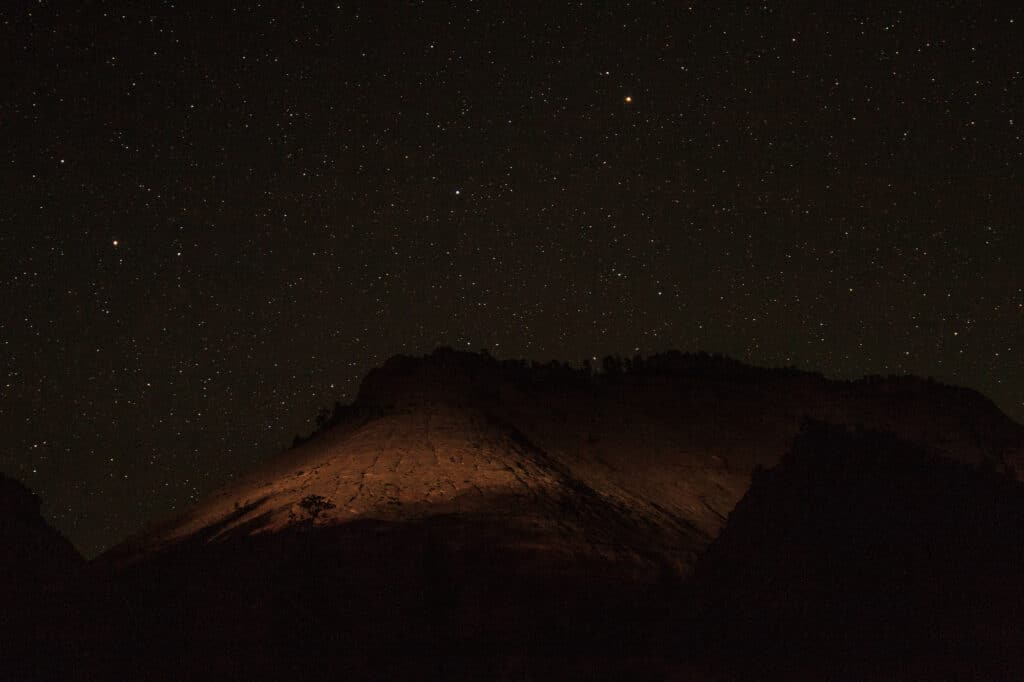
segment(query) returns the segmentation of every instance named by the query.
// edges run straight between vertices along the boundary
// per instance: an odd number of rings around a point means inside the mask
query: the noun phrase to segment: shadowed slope
[[[63,579],[84,565],[84,560],[67,539],[46,523],[41,514],[41,500],[21,483],[0,473],[0,561],[0,590],[12,588],[19,591],[27,591],[30,585],[43,585]]]
[[[1024,663],[1020,645],[1024,638],[1024,586],[1020,572],[1024,562],[1024,486],[1001,473],[937,458],[888,434],[848,430],[812,422],[777,467],[756,474],[753,485],[730,516],[728,524],[699,563],[694,581],[705,636],[705,654],[720,662],[726,660],[762,676],[771,669],[781,677],[835,678],[840,672],[858,677],[884,673],[912,679],[1018,679]]]
[[[55,624],[68,615],[60,597],[61,590],[79,575],[85,562],[67,539],[46,523],[40,512],[41,500],[21,483],[0,473],[0,677],[7,679],[32,679],[35,661],[51,655],[64,644],[52,636]]]

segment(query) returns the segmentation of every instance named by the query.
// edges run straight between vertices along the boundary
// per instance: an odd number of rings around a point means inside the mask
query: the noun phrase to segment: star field
[[[0,210],[0,281],[3,285],[0,467],[41,494],[52,522],[91,555],[152,520],[176,511],[310,431],[318,407],[353,398],[363,373],[396,352],[424,353],[441,344],[545,361],[677,349],[718,351],[760,365],[792,365],[838,377],[910,372],[981,390],[1017,421],[1024,420],[1024,208],[1021,191],[1024,156],[1024,13],[997,3],[843,3],[831,9],[767,2],[741,8],[674,2],[606,3],[380,2],[228,3],[23,3],[0,11],[9,84],[0,104],[4,198]]]

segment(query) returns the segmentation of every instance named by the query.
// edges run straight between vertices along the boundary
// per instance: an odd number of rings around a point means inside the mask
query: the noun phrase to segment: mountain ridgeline
[[[366,375],[355,402],[320,413],[318,430],[269,463],[223,488],[181,517],[134,539],[115,553],[150,550],[200,534],[218,538],[281,529],[306,516],[301,501],[314,495],[332,506],[316,516],[318,526],[369,518],[397,520],[426,515],[484,511],[515,518],[520,512],[508,507],[578,497],[584,489],[592,503],[620,511],[649,532],[659,528],[682,543],[666,554],[662,538],[654,538],[660,560],[685,575],[747,489],[753,468],[773,466],[789,447],[805,419],[889,432],[938,456],[987,466],[1013,477],[1024,471],[1024,430],[977,392],[910,377],[835,381],[792,369],[759,369],[717,355],[670,353],[624,361],[608,357],[599,371],[556,363],[543,365],[497,360],[487,355],[441,349],[423,358],[398,356]]]
[[[145,530],[91,563],[82,579],[58,589],[60,614],[47,616],[66,648],[35,664],[40,677],[109,677],[278,679],[327,671],[354,679],[738,678],[749,677],[973,676],[1019,678],[1020,590],[1013,578],[1022,536],[1024,430],[977,392],[910,377],[837,381],[791,369],[760,369],[718,356],[674,353],[602,362],[599,368],[502,360],[441,348],[424,358],[397,356],[366,375],[355,402],[322,411],[315,432],[177,516]],[[952,638],[958,627],[967,637],[953,650],[933,633]],[[960,591],[958,600],[942,600],[942,590]]]

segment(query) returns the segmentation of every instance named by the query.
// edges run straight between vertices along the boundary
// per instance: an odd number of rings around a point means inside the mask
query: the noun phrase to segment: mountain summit
[[[599,372],[556,363],[541,365],[495,359],[488,355],[440,349],[423,358],[396,356],[366,376],[354,403],[321,414],[317,432],[263,466],[211,495],[184,515],[133,539],[114,554],[151,553],[187,541],[215,542],[234,536],[278,532],[289,528],[333,526],[357,520],[404,521],[440,516],[486,518],[521,527],[553,552],[588,552],[622,560],[652,559],[685,574],[746,491],[754,468],[775,465],[807,419],[889,432],[936,455],[1014,472],[1024,472],[1024,430],[975,392],[908,377],[842,382],[790,369],[758,369],[717,355],[670,353],[628,361],[608,357]]]
[[[715,679],[756,676],[837,678],[850,671],[891,677],[893,666],[914,665],[919,678],[968,673],[984,657],[986,679],[1021,672],[1012,641],[1021,633],[1013,571],[1024,511],[1018,473],[1024,471],[1024,430],[976,392],[907,377],[844,382],[790,369],[759,369],[717,355],[669,353],[627,361],[608,357],[597,370],[556,363],[540,365],[442,349],[423,358],[395,357],[367,375],[354,402],[321,412],[316,432],[176,517],[146,530],[91,563],[80,580],[50,593],[48,610],[23,632],[51,632],[54,649],[17,670],[39,670],[41,679],[285,679],[330,673],[353,679]],[[947,635],[962,625],[984,644],[963,643],[951,659],[927,626],[941,617]],[[991,607],[958,609],[925,601],[967,585]],[[886,589],[885,608],[863,608]],[[903,659],[882,659],[872,652],[896,652]],[[889,640],[914,632],[908,645]]]

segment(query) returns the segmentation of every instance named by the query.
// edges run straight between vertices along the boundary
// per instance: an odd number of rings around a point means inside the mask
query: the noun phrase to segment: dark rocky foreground
[[[47,524],[40,513],[41,500],[22,484],[0,473],[0,638],[3,654],[0,658],[0,677],[14,679],[39,667],[51,655],[63,656],[64,644],[55,634],[70,613],[60,605],[60,595],[69,594],[84,576],[85,561],[70,542]]]
[[[17,679],[483,679],[1021,679],[1024,632],[1024,486],[1018,482],[1022,430],[976,394],[917,380],[840,383],[793,371],[761,370],[714,358],[680,355],[595,377],[559,366],[530,367],[442,351],[423,359],[399,358],[369,376],[357,402],[324,419],[322,431],[180,517],[154,528],[87,565],[27,507],[25,489],[6,484],[0,507],[32,532],[6,533],[8,591],[1,678]]]
[[[1024,486],[998,471],[937,458],[888,434],[810,423],[778,466],[756,473],[751,488],[731,514],[728,524],[700,561],[690,584],[695,616],[708,660],[731,661],[741,671],[761,670],[783,676],[800,669],[822,679],[838,668],[854,676],[895,676],[902,679],[1019,679],[1024,668]]]

